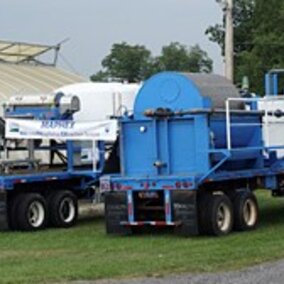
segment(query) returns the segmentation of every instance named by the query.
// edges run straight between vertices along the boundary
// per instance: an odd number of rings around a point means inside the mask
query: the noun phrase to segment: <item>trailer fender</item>
[[[106,230],[107,234],[109,234],[128,235],[132,233],[132,231],[130,227],[126,227],[122,225],[121,226],[121,222],[127,222],[128,220],[128,216],[127,197],[126,192],[107,192],[105,195],[105,210]]]
[[[174,218],[174,222],[180,222],[180,225],[176,228],[176,232],[182,235],[186,236],[197,235],[198,233],[198,221],[196,195],[196,191],[191,191],[177,190],[172,192],[172,199]]]
[[[8,211],[7,204],[7,195],[6,191],[0,191],[0,230],[7,230],[9,228],[8,223],[8,214],[7,209]]]

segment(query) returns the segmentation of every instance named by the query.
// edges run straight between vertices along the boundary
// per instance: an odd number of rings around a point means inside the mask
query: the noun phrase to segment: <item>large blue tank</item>
[[[224,109],[226,99],[239,97],[238,89],[222,76],[205,74],[183,74],[172,72],[165,72],[156,75],[146,81],[136,98],[133,117],[122,119],[121,150],[123,174],[131,176],[174,175],[204,175],[220,163],[216,171],[227,171],[243,169],[259,168],[263,167],[263,156],[258,148],[262,148],[261,116],[241,111],[242,107],[239,103],[233,103],[231,108],[237,111],[231,117],[231,132],[232,150],[228,151],[226,135],[226,117]]]

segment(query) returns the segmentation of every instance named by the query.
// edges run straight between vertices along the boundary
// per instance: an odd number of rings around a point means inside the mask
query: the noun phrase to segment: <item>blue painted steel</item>
[[[185,76],[181,74],[170,72],[164,72],[159,74],[155,75],[146,82],[141,89],[138,94],[135,101],[134,108],[134,114],[136,119],[144,119],[145,117],[143,114],[146,109],[154,109],[162,107],[165,108],[169,108],[172,110],[177,111],[182,109],[203,108],[208,108],[210,105],[210,99],[205,97],[201,96],[199,91],[196,85]]]
[[[26,185],[34,183],[48,183],[56,181],[70,181],[75,180],[79,181],[78,185],[74,185],[72,189],[76,190],[85,191],[97,182],[102,174],[104,163],[104,142],[98,142],[99,154],[100,157],[99,162],[98,169],[94,171],[93,169],[83,170],[79,170],[74,167],[74,153],[77,151],[82,151],[80,147],[74,145],[74,141],[67,141],[65,145],[47,146],[41,146],[34,148],[37,150],[43,150],[47,151],[58,150],[66,150],[67,162],[67,171],[45,172],[28,172],[24,174],[4,175],[0,176],[0,190],[14,190],[17,185]],[[20,105],[10,106],[5,108],[5,117],[23,117],[38,120],[69,120],[73,119],[72,113],[60,114],[59,104],[56,103],[52,106],[30,106]],[[58,103],[62,95],[62,93],[58,93],[55,99]]]
[[[71,173],[65,172],[50,172],[34,173],[26,174],[8,175],[4,175],[0,176],[0,189],[5,190],[13,190],[15,187],[15,185],[32,183],[39,182],[45,182],[58,181],[71,180],[77,178],[81,178],[84,182],[81,187],[78,188],[78,190],[85,190],[86,188],[85,183],[92,182],[100,177],[101,173],[90,171],[75,171]]]
[[[210,100],[202,95],[194,83],[186,76],[175,73],[167,72],[156,75],[145,84],[137,96],[134,109],[134,118],[124,117],[121,122],[121,166],[124,175],[129,177],[186,175],[207,176],[212,173],[212,169],[221,171],[226,170],[240,170],[244,168],[262,168],[264,163],[262,152],[263,144],[262,140],[261,117],[254,115],[238,116],[234,114],[231,118],[232,127],[231,131],[232,147],[240,149],[237,154],[227,155],[225,162],[222,153],[226,148],[226,125],[225,114],[202,114],[178,116],[163,118],[148,118],[143,115],[144,111],[148,109],[168,108],[173,111],[177,111],[211,107]],[[239,125],[246,125],[245,130]],[[254,150],[250,147],[260,147]]]
[[[276,95],[274,96],[278,95],[278,74],[275,74],[274,72],[272,79],[273,77],[273,95]]]
[[[172,223],[172,216],[171,199],[171,194],[169,190],[165,190],[164,192],[165,206],[165,215],[166,223],[168,224]]]
[[[5,116],[8,117],[28,117],[40,120],[48,120],[63,119],[67,119],[70,117],[68,116],[61,117],[63,116],[60,113],[59,108],[55,107],[40,107],[42,106],[33,107],[13,106],[15,107],[7,108],[5,110]]]
[[[127,196],[128,212],[128,221],[130,222],[134,222],[134,211],[133,196],[132,191],[127,191]]]
[[[273,190],[277,188],[276,175],[283,174],[284,170],[284,160],[279,161],[269,153],[274,150],[263,145],[261,122],[263,116],[254,114],[231,114],[231,129],[232,149],[227,149],[226,130],[226,120],[225,113],[214,113],[173,115],[158,117],[146,117],[143,113],[147,110],[168,109],[174,112],[213,108],[213,104],[210,98],[206,97],[189,78],[177,73],[166,72],[156,75],[144,84],[136,98],[133,116],[126,116],[121,119],[120,124],[121,134],[120,138],[121,174],[101,177],[101,186],[102,190],[127,191],[128,198],[132,196],[133,191],[163,191],[165,206],[170,203],[170,190],[198,190],[201,186],[205,186],[209,183],[263,177],[268,188]],[[266,94],[276,93],[278,89],[278,77],[270,74],[266,76]],[[165,223],[170,224],[173,220],[171,209],[165,208]],[[135,220],[132,207],[132,214],[129,214],[129,224],[135,224]],[[133,207],[133,200],[129,198],[128,202]],[[265,152],[269,154],[269,158],[264,155]]]
[[[265,76],[265,95],[268,96],[272,94],[271,89],[271,81],[270,77],[271,77],[270,73],[267,73]]]
[[[283,90],[284,89],[280,90],[279,89],[279,78],[281,74],[283,77],[284,71],[283,69],[275,69],[277,70],[272,70],[268,72],[265,76],[265,95],[268,96],[276,96],[280,94],[279,90],[283,94]]]
[[[195,172],[197,168],[202,172],[207,170],[209,166],[209,159],[206,150],[208,150],[209,138],[207,123],[207,118],[204,114],[185,118],[157,120],[126,120],[121,125],[123,134],[121,137],[121,142],[123,154],[122,166],[124,170],[124,175],[132,176],[155,175],[168,175],[179,174],[183,175]],[[155,166],[155,163],[161,163],[161,166]],[[203,134],[207,131],[207,135]]]

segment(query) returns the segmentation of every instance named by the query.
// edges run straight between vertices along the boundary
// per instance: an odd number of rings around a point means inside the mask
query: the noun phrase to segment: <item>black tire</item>
[[[19,202],[23,199],[24,195],[23,194],[20,194],[13,196],[9,201],[8,217],[9,227],[12,230],[17,230],[18,228],[18,219],[17,210]]]
[[[78,200],[76,195],[70,191],[66,190],[67,191],[63,191],[53,192],[48,198],[48,203],[49,221],[50,225],[55,227],[62,228],[68,228],[73,226],[77,222],[78,214]]]
[[[206,234],[207,234],[207,215],[208,215],[207,211],[208,203],[211,199],[211,197],[209,193],[203,193],[198,196],[198,226],[199,234],[203,235]]]
[[[17,207],[14,213],[17,221],[16,223],[17,229],[24,231],[34,231],[42,229],[45,227],[46,223],[47,216],[46,203],[45,199],[39,194],[35,193],[29,193],[23,194],[18,196],[16,200],[18,201],[16,203]]]
[[[232,204],[229,198],[224,194],[218,194],[214,195],[205,195],[201,197],[201,205],[199,208],[200,214],[199,212],[200,224],[200,232],[210,235],[219,236],[227,235],[231,232],[233,225],[233,209]]]
[[[233,201],[234,215],[234,229],[237,231],[248,231],[253,230],[257,227],[259,218],[259,210],[257,200],[255,196],[252,192],[248,191],[243,191],[238,193],[237,193]]]

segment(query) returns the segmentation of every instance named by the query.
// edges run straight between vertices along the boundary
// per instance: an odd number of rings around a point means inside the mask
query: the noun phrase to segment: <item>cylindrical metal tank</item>
[[[145,110],[167,109],[173,112],[182,112],[194,110],[206,110],[210,109],[213,111],[208,116],[208,132],[203,135],[210,135],[210,147],[215,150],[222,149],[228,149],[227,138],[226,124],[225,101],[229,98],[239,98],[239,92],[235,86],[222,76],[210,74],[186,74],[171,72],[163,72],[152,77],[144,84],[137,96],[134,107],[134,119],[145,119]],[[262,147],[261,128],[260,124],[261,120],[261,116],[247,112],[239,112],[230,116],[231,128],[230,126],[231,133],[232,149],[242,149],[250,147]],[[260,155],[260,150],[251,149],[253,150],[240,151],[233,157],[236,161],[242,159],[247,160],[251,159],[255,161]],[[242,104],[233,101],[230,105],[232,110],[238,110],[242,109]],[[213,159],[217,161],[221,159],[223,155],[216,155]],[[224,111],[215,112],[216,109],[223,109]],[[176,115],[173,119],[179,119]]]
[[[143,86],[137,96],[134,107],[134,111],[136,115],[143,115],[143,112],[147,109],[164,108],[168,108],[174,111],[207,108],[219,108],[224,109],[224,104],[226,99],[239,97],[239,93],[235,86],[225,78],[219,75],[211,74],[178,73],[172,72],[164,72],[156,75],[149,79]],[[239,104],[235,103],[231,105],[235,108],[240,108]]]
[[[76,121],[85,121],[104,120],[113,115],[121,115],[126,109],[132,111],[135,98],[140,86],[139,84],[106,83],[101,83],[89,82],[87,83],[82,83],[67,85],[55,91],[57,92],[61,92],[65,94],[75,94],[79,98],[81,107],[79,111],[73,115]]]

